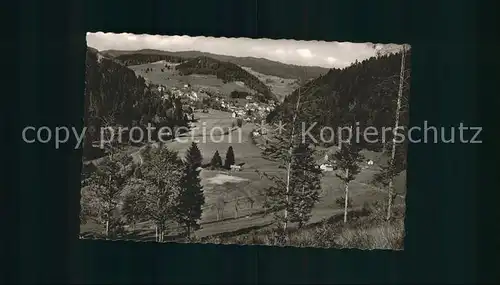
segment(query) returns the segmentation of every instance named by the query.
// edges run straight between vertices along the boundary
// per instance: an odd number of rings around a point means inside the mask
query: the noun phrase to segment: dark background
[[[481,14],[477,1],[346,1],[244,0],[154,1],[68,0],[63,1],[18,1],[15,12],[4,13],[7,40],[3,40],[5,71],[17,77],[3,86],[15,89],[1,96],[14,101],[4,106],[5,130],[14,132],[5,138],[13,147],[2,149],[6,176],[1,186],[12,190],[12,201],[1,207],[2,218],[7,222],[1,229],[4,247],[1,255],[7,259],[1,275],[8,282],[37,283],[119,283],[147,282],[208,284],[277,283],[462,283],[492,280],[495,263],[479,257],[479,251],[486,250],[493,256],[496,239],[491,236],[497,223],[492,213],[497,202],[492,195],[499,188],[489,184],[494,170],[490,149],[483,150],[483,145],[443,144],[410,145],[408,159],[407,234],[404,252],[202,245],[160,244],[129,242],[79,241],[79,202],[81,150],[73,150],[74,143],[57,150],[50,144],[23,144],[20,134],[25,125],[82,127],[86,31],[124,32],[171,35],[212,36],[392,43],[408,43],[412,45],[412,83],[410,124],[422,126],[424,119],[434,126],[480,125],[493,111],[490,98],[486,103],[488,110],[478,110],[479,104],[499,92],[487,89],[479,80],[496,80],[493,63],[477,66],[482,56],[491,54],[478,52],[478,20],[488,21],[482,31],[484,38],[494,34],[493,21]],[[493,53],[498,47],[489,39],[485,46]],[[20,26],[17,33],[13,30],[15,25]]]

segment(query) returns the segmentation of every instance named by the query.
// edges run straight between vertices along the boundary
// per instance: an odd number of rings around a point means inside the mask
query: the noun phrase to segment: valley
[[[300,196],[299,188],[311,187],[317,196],[305,215],[291,218],[285,222],[285,235],[308,239],[307,244],[321,246],[310,240],[326,227],[327,234],[338,243],[345,231],[361,228],[373,234],[376,230],[387,226],[391,229],[404,218],[406,190],[406,146],[398,148],[392,157],[389,143],[372,144],[361,141],[352,154],[360,159],[348,160],[337,143],[311,143],[307,156],[294,162],[293,152],[303,145],[292,130],[290,139],[276,129],[276,123],[296,124],[295,120],[319,123],[321,127],[340,127],[350,124],[352,115],[356,115],[362,126],[379,126],[392,125],[396,85],[384,85],[383,92],[378,89],[386,78],[399,73],[397,55],[369,59],[345,69],[328,69],[320,67],[302,67],[255,58],[241,58],[198,52],[168,52],[153,50],[127,51],[99,51],[89,48],[87,52],[85,125],[102,132],[95,132],[85,137],[82,180],[81,238],[126,239],[140,241],[158,241],[228,243],[263,243],[269,245],[297,245],[275,240],[283,223],[278,216],[286,205],[270,206],[272,191],[283,191],[287,180],[297,184],[287,184],[285,197],[290,189]],[[136,140],[131,130],[121,142],[110,141],[103,149],[96,146],[103,136],[102,127],[143,130],[152,125],[156,128],[151,140]],[[199,210],[199,216],[188,221],[177,213],[182,211],[181,191],[191,191],[189,187],[199,192],[196,209],[189,210],[190,215]],[[283,137],[290,142],[290,161],[287,169],[284,156],[277,160],[270,159],[264,152],[278,145],[277,151],[289,151],[276,140]],[[393,190],[392,210],[396,224],[384,222],[389,187]],[[402,126],[407,124],[407,106],[400,113]],[[169,128],[166,139],[160,139],[159,128]],[[345,180],[346,168],[353,169],[352,179]],[[302,165],[308,165],[302,172],[291,173]],[[158,205],[142,205],[156,199]],[[189,180],[194,186],[185,187],[184,180]],[[173,182],[176,175],[189,175]],[[388,187],[386,175],[390,172],[390,183]],[[156,178],[148,178],[153,172],[158,173]],[[162,200],[166,208],[158,208]],[[189,162],[197,166],[190,170]]]

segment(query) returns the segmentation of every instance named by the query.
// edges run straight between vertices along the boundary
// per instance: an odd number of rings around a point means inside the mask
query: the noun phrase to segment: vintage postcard
[[[411,46],[402,43],[392,44],[205,37],[201,36],[119,34],[98,32],[87,34],[85,86],[85,135],[83,143],[80,238],[166,242],[204,243],[332,248],[388,249],[402,250],[404,242],[407,143],[412,139],[407,137],[411,68]]]

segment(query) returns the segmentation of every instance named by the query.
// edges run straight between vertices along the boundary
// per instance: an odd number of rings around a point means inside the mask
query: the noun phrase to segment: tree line
[[[135,53],[133,54],[125,54],[117,56],[114,59],[118,61],[127,66],[133,65],[137,65],[154,62],[161,61],[163,60],[172,63],[181,63],[187,59],[177,56],[170,55],[150,54],[139,54]]]
[[[174,54],[165,54],[165,51],[153,51],[149,50],[144,52],[138,51],[133,53],[118,55],[113,58],[127,65],[136,65],[149,63],[164,60],[173,63],[180,63],[189,59],[201,56],[207,56],[216,60],[233,63],[240,66],[246,66],[257,72],[268,75],[276,76],[282,78],[301,79],[306,80],[320,76],[321,74],[325,74],[328,70],[327,68],[310,66],[307,67],[281,63],[261,58],[243,57],[237,57],[199,52],[194,51],[173,53]],[[306,69],[307,73],[302,72]]]
[[[117,236],[126,224],[133,228],[138,222],[149,222],[154,225],[156,241],[162,242],[174,223],[183,227],[186,238],[190,238],[195,230],[199,229],[202,210],[202,206],[205,202],[199,174],[203,158],[196,144],[192,143],[184,159],[180,159],[178,153],[163,146],[157,148],[147,147],[142,151],[142,163],[138,164],[133,162],[131,156],[124,154],[112,154],[82,181],[82,193],[80,217],[82,225],[90,219],[104,225],[103,237],[109,238]]]
[[[229,146],[226,155],[224,162],[223,161],[221,156],[220,155],[218,150],[216,150],[210,162],[207,166],[212,169],[224,169],[228,170],[231,169],[231,165],[235,165],[235,158],[234,151],[232,146]]]

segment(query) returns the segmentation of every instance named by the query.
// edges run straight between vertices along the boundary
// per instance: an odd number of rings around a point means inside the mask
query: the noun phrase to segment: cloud
[[[308,49],[297,49],[296,52],[301,56],[305,58],[309,58],[307,59],[314,57],[315,55],[311,53],[312,52]]]
[[[121,34],[97,32],[98,33],[87,33],[87,45],[102,51],[110,49],[119,50],[129,50],[152,49],[175,51],[185,51],[194,50],[225,55],[264,58],[289,64],[312,66],[320,66],[330,68],[347,66],[356,60],[360,61],[376,55],[376,50],[386,45],[367,43],[361,43],[313,41],[282,40],[262,39],[236,38],[193,37],[182,35],[169,36],[121,33]]]

